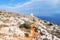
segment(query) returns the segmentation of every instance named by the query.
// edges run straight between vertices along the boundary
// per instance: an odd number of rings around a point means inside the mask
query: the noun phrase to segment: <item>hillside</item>
[[[5,11],[1,10],[0,13],[0,40],[60,40],[60,26],[57,25],[47,21],[43,20],[40,19],[34,16],[30,15],[19,14],[17,13]]]

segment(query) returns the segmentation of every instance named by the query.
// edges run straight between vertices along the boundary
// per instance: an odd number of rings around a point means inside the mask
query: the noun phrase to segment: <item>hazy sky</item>
[[[19,13],[23,13],[27,14],[34,13],[34,15],[45,16],[52,16],[56,14],[60,14],[60,0],[0,0],[0,10],[6,10]]]

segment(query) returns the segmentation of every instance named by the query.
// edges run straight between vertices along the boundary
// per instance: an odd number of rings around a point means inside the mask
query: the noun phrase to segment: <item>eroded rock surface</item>
[[[1,9],[0,14],[0,40],[60,40],[60,27],[58,25],[51,23],[47,21],[42,20],[30,15],[25,15],[12,12],[2,11]],[[30,25],[30,27],[25,25],[27,24]],[[23,25],[24,24],[24,26],[20,26]],[[25,24],[25,23],[26,23],[26,24]]]

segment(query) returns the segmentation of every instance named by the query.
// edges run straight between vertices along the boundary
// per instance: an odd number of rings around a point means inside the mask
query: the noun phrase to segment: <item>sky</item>
[[[37,16],[54,16],[55,15],[56,17],[56,13],[58,15],[60,15],[60,0],[0,0],[0,10],[5,10],[13,12],[21,13],[25,14],[29,14],[32,13]]]

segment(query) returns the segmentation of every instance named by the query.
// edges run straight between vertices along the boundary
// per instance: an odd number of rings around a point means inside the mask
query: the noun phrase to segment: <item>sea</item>
[[[36,16],[39,18],[43,20],[45,20],[51,22],[55,24],[60,25],[60,17],[56,16],[57,17],[54,17],[50,16],[52,17],[46,16]]]

